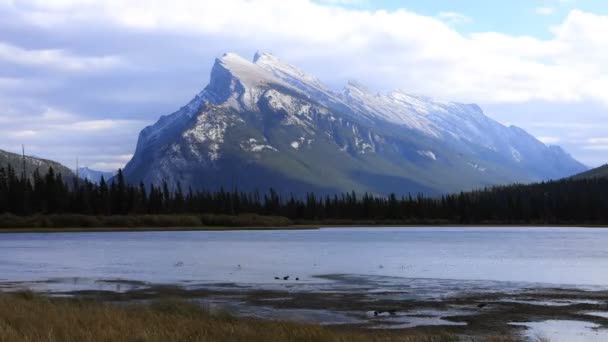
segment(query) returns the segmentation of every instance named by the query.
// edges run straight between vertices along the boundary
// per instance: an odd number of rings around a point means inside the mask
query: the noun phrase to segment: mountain
[[[578,180],[583,179],[604,178],[608,178],[608,164],[602,166],[583,172],[578,174],[570,178]]]
[[[73,172],[68,168],[55,161],[47,160],[29,156],[25,156],[25,170],[28,177],[32,176],[34,170],[38,170],[43,177],[48,171],[51,166],[54,170],[54,172],[62,175],[64,180],[72,179],[74,176]],[[0,167],[6,167],[10,164],[17,174],[21,175],[23,171],[23,159],[22,155],[0,150]]]
[[[94,170],[87,167],[80,167],[78,170],[78,176],[81,178],[79,179],[88,180],[94,184],[98,184],[103,176],[105,181],[109,181],[113,176],[114,178],[115,172],[107,172]]]
[[[358,82],[350,81],[341,92],[333,92],[317,79],[267,53],[256,53],[252,63],[231,52],[216,60],[212,70],[209,84],[186,105],[173,114],[163,117],[140,133],[135,154],[123,171],[127,181],[161,184],[165,180],[172,188],[179,184],[197,189],[237,188],[243,190],[267,189],[271,187],[281,193],[303,194],[312,191],[325,194],[348,191],[369,192],[376,194],[397,193],[419,193],[434,194],[459,191],[497,184],[555,179],[587,170],[559,147],[548,147],[521,128],[503,125],[486,116],[478,105],[441,101],[396,90],[385,95],[372,92]]]

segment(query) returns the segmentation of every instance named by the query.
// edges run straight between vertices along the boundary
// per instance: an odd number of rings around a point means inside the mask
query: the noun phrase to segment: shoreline
[[[376,341],[381,342],[404,341],[404,332],[398,331],[373,331],[348,327],[333,328],[317,324],[304,323],[282,320],[273,320],[235,316],[225,311],[199,305],[190,301],[177,298],[160,298],[147,302],[111,303],[96,299],[55,298],[33,292],[23,292],[10,294],[0,294],[0,341],[37,341],[42,338],[54,341],[70,340],[79,341],[200,341],[212,340],[217,341],[350,341]],[[420,333],[410,332],[405,335],[409,342],[455,342],[459,340],[457,336],[448,332]],[[499,341],[516,341],[511,339]]]
[[[243,288],[237,284],[226,284],[187,286],[164,284],[154,284],[138,281],[110,279],[101,282],[117,289],[87,289],[45,292],[32,292],[0,293],[0,299],[23,297],[27,300],[42,300],[47,303],[77,303],[78,307],[87,310],[96,305],[110,305],[113,309],[135,307],[144,309],[170,299],[172,308],[189,307],[188,311],[204,310],[218,312],[235,323],[254,321],[258,324],[319,327],[328,332],[364,333],[369,337],[386,336],[452,336],[456,342],[461,336],[471,341],[495,341],[495,335],[509,336],[505,341],[518,341],[528,330],[523,326],[517,326],[529,322],[544,322],[553,320],[590,322],[603,329],[608,328],[608,320],[602,316],[595,316],[593,312],[605,312],[608,290],[586,290],[571,288],[522,288],[516,291],[506,288],[488,292],[477,289],[464,290],[454,295],[437,298],[422,294],[417,298],[403,298],[410,290],[382,292],[370,292],[356,284],[351,287],[327,292],[326,290],[300,291],[288,287],[271,289],[257,288]],[[327,275],[328,279],[340,280],[340,275]]]
[[[295,224],[297,225],[271,227],[272,226],[211,226],[189,227],[174,227],[170,226],[162,227],[62,227],[62,228],[50,227],[0,228],[0,234],[29,233],[92,233],[115,232],[182,232],[205,231],[213,232],[232,231],[276,231],[280,230],[285,231],[318,230],[326,228],[338,229],[369,228],[400,228],[404,229],[423,228],[500,228],[519,229],[523,230],[533,228],[581,228],[585,229],[594,228],[603,229],[608,228],[608,225],[596,225],[582,224],[580,225],[568,224],[465,224],[361,224]]]

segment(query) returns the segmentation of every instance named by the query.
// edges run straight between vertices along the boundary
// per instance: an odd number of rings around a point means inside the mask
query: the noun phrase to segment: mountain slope
[[[478,106],[438,101],[396,90],[387,95],[374,94],[356,82],[350,82],[341,93],[332,92],[315,78],[269,54],[257,53],[252,63],[234,54],[227,54],[215,61],[208,86],[184,107],[143,130],[140,134],[135,154],[123,171],[128,182],[160,183],[166,181],[171,186],[191,186],[196,189],[238,188],[244,190],[274,188],[283,193],[303,194],[309,191],[324,193],[351,191],[385,194],[390,192],[435,194],[469,189],[496,184],[534,181],[561,177],[582,171],[586,168],[557,147],[548,147],[517,127],[506,127],[487,117]]]
[[[29,156],[25,156],[25,170],[28,177],[31,177],[34,171],[38,170],[41,175],[45,175],[51,166],[54,170],[54,172],[62,175],[64,180],[70,179],[75,176],[70,169],[57,162],[49,160],[37,158]],[[23,171],[23,158],[21,155],[1,150],[0,151],[0,166],[5,168],[10,164],[18,175],[21,175]]]
[[[578,180],[583,179],[604,178],[608,178],[608,164],[602,166],[583,172],[578,174],[570,178]]]

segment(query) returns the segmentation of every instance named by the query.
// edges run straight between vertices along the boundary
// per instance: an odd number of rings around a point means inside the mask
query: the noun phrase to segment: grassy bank
[[[196,215],[145,215],[99,216],[64,214],[60,215],[48,215],[18,216],[10,214],[0,214],[0,233],[7,232],[67,232],[90,231],[160,231],[183,230],[226,230],[249,229],[263,230],[280,229],[316,229],[320,227],[372,227],[376,226],[392,227],[411,227],[430,226],[453,227],[481,226],[498,227],[562,226],[567,227],[575,226],[586,227],[606,227],[602,225],[595,225],[571,223],[555,224],[540,223],[486,222],[472,223],[467,225],[441,220],[421,220],[409,221],[387,220],[305,220],[295,221],[279,216],[266,216],[254,214],[230,215],[216,215],[212,214]]]
[[[445,342],[458,341],[457,336],[439,333],[435,335],[411,334],[400,332],[387,332],[325,328],[318,325],[293,323],[233,317],[225,313],[212,311],[188,302],[173,300],[163,300],[147,304],[138,304],[116,305],[96,302],[48,298],[29,293],[0,295],[0,341],[83,341],[275,341],[408,341]],[[510,341],[497,338],[490,341]]]
[[[324,226],[349,227],[362,226],[438,226],[450,224],[449,222],[438,220],[410,221],[384,220],[306,220],[294,221],[282,216],[267,216],[255,214],[227,215],[208,214],[198,215],[123,215],[101,216],[70,214],[19,216],[11,214],[0,214],[0,232],[59,232],[82,231],[158,231],[181,230],[224,230],[247,229],[314,229]]]
[[[226,215],[138,215],[111,216],[65,215],[47,215],[19,216],[3,213],[0,217],[0,231],[69,231],[80,230],[84,231],[91,230],[100,231],[131,230],[167,230],[174,229],[181,230],[190,229],[195,230],[199,229],[250,228],[268,229],[280,227],[293,227],[295,223],[285,217],[269,216],[264,216],[253,214],[247,214],[234,216]]]

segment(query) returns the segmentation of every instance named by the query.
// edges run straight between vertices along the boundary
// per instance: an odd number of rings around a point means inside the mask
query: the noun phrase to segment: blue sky
[[[257,50],[270,52],[316,76],[335,90],[340,90],[348,80],[354,79],[381,93],[396,88],[445,100],[478,103],[489,116],[504,124],[520,126],[547,144],[558,144],[586,165],[595,166],[608,162],[608,34],[608,1],[590,0],[425,0],[381,1],[361,0],[234,0],[210,1],[186,0],[149,0],[140,2],[116,0],[0,0],[0,149],[19,151],[22,142],[32,154],[58,160],[73,167],[77,158],[91,168],[109,170],[124,166],[134,151],[139,130],[185,104],[206,85],[214,59],[226,52],[236,52],[250,59]]]
[[[405,9],[428,16],[437,16],[441,13],[456,13],[464,16],[459,23],[458,31],[463,33],[496,31],[514,35],[529,35],[541,38],[549,38],[551,34],[549,28],[560,23],[568,14],[571,10],[576,9],[597,14],[608,15],[608,1],[596,0],[511,0],[507,1],[493,0],[432,0],[428,1],[412,0],[372,0],[346,1],[339,2],[345,7],[358,8],[369,10],[383,10],[392,11],[400,9]]]

